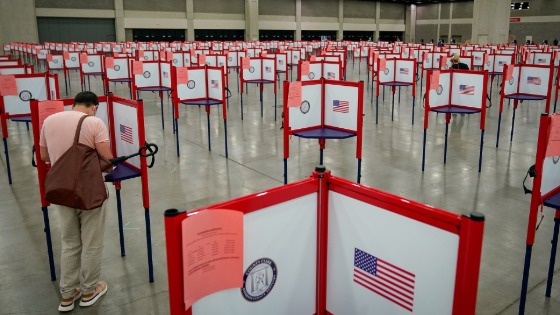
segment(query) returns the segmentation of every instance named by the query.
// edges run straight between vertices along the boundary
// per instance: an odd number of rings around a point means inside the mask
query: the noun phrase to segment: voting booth
[[[178,105],[182,104],[189,107],[194,105],[199,106],[204,106],[207,114],[208,138],[208,147],[211,152],[210,119],[210,106],[222,106],[222,115],[224,122],[225,156],[228,158],[227,125],[227,115],[226,98],[225,94],[226,86],[224,69],[221,65],[217,67],[205,65],[199,66],[176,68],[174,72],[174,88],[172,92],[173,109],[174,117],[174,127],[176,138],[177,157],[179,154],[179,134],[178,129],[179,109]]]
[[[264,85],[269,84],[273,84],[274,100],[274,119],[277,120],[277,113],[276,108],[277,104],[277,100],[276,96],[277,92],[277,88],[275,83],[276,77],[276,58],[262,57],[252,58],[246,57],[241,60],[242,64],[240,73],[241,87],[240,95],[241,109],[241,118],[243,121],[243,95],[245,84],[255,84],[259,86],[261,113],[261,119],[263,116],[263,93]]]
[[[452,114],[466,114],[468,115],[480,113],[480,127],[481,131],[478,169],[479,173],[481,170],[486,111],[488,72],[484,71],[479,71],[457,70],[453,70],[432,71],[428,72],[427,83],[427,92],[424,117],[424,131],[422,161],[422,171],[424,171],[426,151],[426,143],[427,131],[429,124],[429,113],[433,112],[445,114],[445,134],[444,157],[444,164],[446,163],[447,153],[448,129]]]
[[[0,75],[0,122],[2,129],[2,134],[9,184],[12,184],[12,180],[7,139],[9,135],[7,125],[9,120],[16,122],[23,122],[27,123],[31,122],[30,99],[47,100],[55,99],[59,98],[59,90],[57,76],[46,73],[41,74],[2,75]]]
[[[532,251],[535,241],[536,231],[540,223],[538,223],[539,217],[544,218],[543,210],[543,206],[554,209],[555,213],[554,218],[554,226],[551,245],[551,249],[545,295],[550,298],[553,279],[558,240],[558,236],[560,228],[560,115],[556,114],[549,115],[545,113],[540,116],[540,124],[537,142],[537,146],[535,163],[529,171],[529,175],[534,176],[532,191],[526,189],[526,193],[531,193],[531,198],[529,215],[527,229],[525,259],[521,293],[519,308],[519,314],[524,314],[526,298],[528,289],[528,282]]]
[[[510,142],[512,142],[515,123],[515,115],[519,102],[538,101],[545,100],[545,112],[549,112],[551,99],[554,70],[552,66],[538,65],[514,64],[516,65],[505,65],[503,72],[504,78],[501,91],[498,121],[498,126],[496,142],[496,147],[499,147],[499,141],[501,121],[504,100],[506,99],[514,101],[512,121],[512,126],[510,134]]]
[[[127,84],[129,88],[130,93],[130,97],[132,100],[132,68],[131,64],[133,60],[132,58],[126,56],[122,57],[104,57],[104,78],[105,90],[107,93],[111,93],[110,87],[109,83],[115,83]]]
[[[102,85],[105,89],[104,78],[103,79],[104,74],[103,55],[99,54],[91,54],[81,53],[79,58],[80,66],[79,70],[80,74],[80,79],[82,91],[87,90],[91,91],[91,76],[95,77],[99,76]],[[87,79],[87,87],[86,84],[86,77]],[[105,91],[102,92],[105,94]]]
[[[378,122],[378,114],[379,102],[380,86],[387,86],[391,87],[392,93],[391,119],[393,122],[396,87],[399,87],[399,104],[400,102],[400,88],[410,86],[412,87],[412,126],[414,123],[414,110],[416,86],[416,61],[413,59],[386,59],[377,59],[378,66],[376,86],[376,125]]]
[[[171,62],[153,61],[138,61],[136,60],[132,62],[132,94],[134,99],[140,98],[140,92],[145,91],[158,92],[160,100],[162,120],[162,130],[165,126],[164,119],[164,115],[163,92],[171,93],[172,87]]]
[[[323,165],[323,152],[326,146],[326,139],[344,139],[356,137],[356,156],[358,160],[357,173],[357,183],[361,180],[362,141],[363,117],[363,82],[350,82],[320,79],[311,81],[284,82],[284,101],[283,108],[284,116],[283,127],[284,149],[284,184],[287,184],[290,137],[294,136],[306,139],[317,139],[320,147],[320,158],[319,163]]]
[[[139,153],[140,155],[116,164],[114,169],[105,177],[105,181],[115,184],[121,251],[121,256],[125,256],[124,235],[122,213],[122,205],[120,193],[121,185],[123,181],[139,177],[141,181],[141,193],[146,225],[146,233],[149,281],[154,282],[153,271],[149,205],[148,166],[146,156],[146,147],[144,124],[144,117],[142,101],[134,101],[110,95],[99,97],[99,104],[96,114],[106,125],[109,131],[112,154],[116,157],[133,155]],[[34,146],[39,149],[39,139],[43,121],[52,114],[66,110],[71,110],[73,99],[63,99],[65,100],[43,101],[32,100],[31,110],[33,125]],[[52,281],[56,279],[50,232],[48,213],[49,202],[44,198],[45,194],[44,185],[46,175],[50,166],[40,159],[40,150],[35,150],[35,156],[37,163],[38,178],[42,209],[44,217],[45,228],[51,275]]]
[[[475,313],[485,215],[476,212],[466,215],[455,214],[333,176],[321,166],[307,179],[188,212],[172,209],[165,211],[165,223],[170,315],[266,314],[270,315],[303,314],[356,315],[369,314],[439,314],[470,315]]]
[[[330,80],[342,80],[342,65],[340,61],[310,60],[312,61],[301,61],[298,67],[298,81],[304,81],[317,80],[323,78]]]
[[[16,66],[0,66],[0,75],[19,74],[33,74],[34,72],[33,66],[24,64],[26,65]]]

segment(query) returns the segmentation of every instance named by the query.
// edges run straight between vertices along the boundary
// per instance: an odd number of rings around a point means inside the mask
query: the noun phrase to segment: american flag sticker
[[[128,143],[133,144],[133,137],[132,128],[128,126],[121,124],[120,125],[120,139]]]
[[[218,80],[211,80],[211,87],[217,89],[219,88],[219,84]]]
[[[354,272],[353,281],[383,298],[413,313],[415,286],[415,275],[408,271],[395,265],[367,253],[355,247],[354,262]]]
[[[474,85],[459,85],[459,94],[468,95],[474,95],[475,88]]]
[[[540,64],[544,64],[548,63],[545,61],[547,60],[543,58],[539,58],[538,60],[537,58],[537,63]]]
[[[278,60],[278,64],[280,65],[284,65],[284,60],[280,60],[282,59]]]
[[[327,72],[327,79],[330,80],[334,80],[336,79],[336,75],[335,72]]]
[[[165,71],[163,73],[163,78],[165,79],[169,78],[169,73]]]
[[[272,73],[272,67],[268,66],[265,66],[265,72],[268,73]]]
[[[482,58],[481,56],[475,56],[474,59],[475,60],[479,61],[483,59]]]
[[[407,68],[400,68],[399,71],[400,74],[408,75],[409,73],[409,69]]]
[[[336,112],[345,113],[349,113],[349,102],[347,101],[337,100],[333,100],[333,111]]]
[[[541,85],[541,79],[540,77],[532,76],[528,76],[527,79],[527,84],[534,85]]]

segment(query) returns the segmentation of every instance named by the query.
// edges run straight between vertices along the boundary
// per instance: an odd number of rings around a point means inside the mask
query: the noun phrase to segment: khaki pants
[[[84,294],[90,294],[95,290],[97,281],[99,281],[101,265],[107,201],[105,201],[101,207],[91,210],[81,210],[57,205],[60,222],[61,238],[61,266],[60,289],[62,298],[66,299],[72,297],[75,293],[75,289],[80,287]]]

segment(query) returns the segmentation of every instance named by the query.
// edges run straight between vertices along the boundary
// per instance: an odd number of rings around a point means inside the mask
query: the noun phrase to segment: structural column
[[[376,3],[376,9],[375,14],[376,12],[375,20],[376,24],[375,35],[374,41],[378,41],[380,37],[380,27],[381,9],[381,4],[378,0]]]
[[[509,22],[511,7],[511,0],[494,0],[490,1],[484,0],[474,0],[474,8],[472,32],[472,41],[476,44],[500,44],[508,42]]]
[[[189,41],[193,41],[195,40],[194,27],[194,0],[186,0],[186,11],[187,21],[186,40]]]
[[[0,0],[0,44],[12,42],[39,43],[37,21],[35,10],[35,0],[20,0],[16,1],[4,0]]]
[[[407,6],[405,14],[405,32],[403,41],[406,42],[415,42],[415,38],[416,16],[417,16],[416,11],[417,7],[413,4]]]
[[[343,30],[344,14],[343,10],[344,6],[344,0],[339,0],[338,11],[338,16],[339,28],[337,32],[337,40],[342,40],[343,38]]]
[[[295,40],[301,40],[301,0],[296,0],[296,16],[295,14],[296,20],[296,27]]]
[[[118,42],[122,42],[126,41],[124,22],[124,0],[114,0],[115,18],[115,33],[116,41]]]
[[[245,21],[246,25],[245,38],[250,41],[255,41],[259,39],[259,21],[258,4],[258,0],[245,0]]]

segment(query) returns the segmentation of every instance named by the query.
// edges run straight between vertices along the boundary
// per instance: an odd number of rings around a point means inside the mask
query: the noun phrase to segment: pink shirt
[[[47,147],[51,163],[54,164],[72,145],[79,120],[85,113],[78,111],[67,111],[54,114],[46,118],[43,124],[40,136],[40,146]],[[79,142],[94,148],[96,143],[109,142],[109,136],[107,128],[101,119],[94,116],[85,119],[82,125]]]

